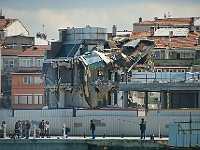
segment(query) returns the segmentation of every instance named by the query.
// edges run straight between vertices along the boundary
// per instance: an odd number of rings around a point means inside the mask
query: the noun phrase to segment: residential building
[[[25,51],[21,52],[18,56],[19,60],[19,67],[17,72],[12,73],[12,107],[13,109],[20,108],[28,108],[26,109],[35,108],[41,108],[45,106],[44,99],[44,85],[43,80],[41,76],[42,66],[43,68],[44,55],[44,51],[46,50],[50,50],[50,45],[40,45],[38,46],[36,45],[31,47]]]
[[[1,70],[2,76],[1,74],[2,81],[1,83],[3,96],[2,97],[2,107],[5,108],[10,108],[11,106],[11,89],[12,89],[11,85],[12,77],[11,73],[15,72],[19,70],[19,60],[18,55],[22,52],[31,47],[34,42],[34,37],[23,36],[19,35],[14,35],[16,36],[11,36],[5,37],[4,42],[2,49],[2,59]]]
[[[76,57],[85,53],[92,51],[98,47],[98,49],[104,49],[106,42],[107,38],[107,29],[99,27],[91,27],[88,25],[84,28],[68,28],[59,30],[59,40],[51,43],[51,51],[47,51],[47,59],[45,59],[43,71],[45,82],[45,96],[46,94],[45,101],[49,107],[58,107],[62,108],[71,106],[82,107],[84,102],[88,106],[85,100],[80,100],[82,99],[78,89],[79,89],[78,85],[73,85],[78,81],[74,81],[74,74],[73,65]],[[71,92],[76,91],[78,92]]]
[[[30,37],[27,36],[29,36],[29,32],[27,30],[23,25],[18,19],[11,19],[7,18],[7,20],[4,15],[3,16],[1,11],[0,16],[0,43],[1,49],[0,47],[1,53],[1,74],[0,72],[1,80],[1,85],[2,89],[1,90],[2,94],[0,105],[4,108],[10,108],[11,106],[11,72],[14,72],[18,70],[18,60],[17,55],[24,50],[34,44],[34,38]]]
[[[106,29],[94,27],[86,26],[86,28],[69,28],[60,30],[60,37],[59,41],[53,42],[51,46],[52,50],[47,52],[47,59],[44,60],[43,76],[45,83],[45,99],[47,106],[52,107],[66,108],[67,107],[96,107],[98,106],[103,107],[114,106],[127,107],[122,102],[122,92],[117,93],[115,87],[115,83],[120,81],[121,74],[132,68],[132,65],[138,63],[143,63],[142,58],[146,57],[148,53],[154,46],[154,42],[147,40],[137,40],[126,43],[130,40],[119,41],[117,42],[107,39],[107,34]],[[127,45],[123,44],[127,43]]]
[[[154,72],[185,72],[183,73],[190,72],[200,72],[199,54],[200,46],[200,40],[199,21],[200,17],[178,18],[167,18],[166,16],[162,19],[158,19],[160,18],[155,17],[153,21],[142,21],[142,18],[139,18],[139,22],[133,24],[134,28],[132,34],[130,38],[132,39],[136,39],[140,38],[144,39],[153,40],[156,45],[152,51],[150,62],[153,66],[151,71]],[[176,108],[189,107],[194,108],[198,106],[196,102],[198,101],[198,97],[199,91],[161,91],[161,97],[166,99],[160,102],[165,102],[165,105],[161,108],[167,108],[167,97],[169,98],[168,101],[170,101],[170,108]],[[141,72],[147,71],[148,68],[142,68],[136,64],[133,70]]]
[[[191,72],[197,71],[200,69],[199,65],[199,61],[200,37],[199,25],[196,24],[200,17],[191,17],[189,18],[167,18],[161,19],[155,18],[154,21],[142,21],[141,17],[138,22],[134,23],[134,30],[131,36],[131,39],[144,38],[155,41],[156,45],[152,52],[152,61],[154,64],[154,71],[165,72],[184,72],[193,71]]]

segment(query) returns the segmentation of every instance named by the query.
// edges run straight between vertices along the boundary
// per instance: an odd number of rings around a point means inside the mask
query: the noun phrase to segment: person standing
[[[2,128],[3,131],[5,127],[6,129],[6,122],[4,120],[2,123],[1,129]]]
[[[49,138],[50,138],[49,134],[50,132],[49,128],[50,130],[49,126],[49,122],[47,121],[46,120],[45,129],[45,133],[48,139]]]
[[[44,133],[45,135],[44,131],[45,133],[45,124],[44,120],[42,120],[39,125],[40,133],[41,138],[44,138]]]
[[[25,123],[25,136],[27,140],[29,137],[30,132],[30,128],[31,126],[29,121],[27,120]]]
[[[95,124],[92,119],[90,122],[90,130],[92,130],[92,139],[95,139]]]
[[[140,125],[139,123],[141,132],[141,138],[140,139],[144,138],[145,140],[146,133],[145,135],[146,127],[146,123],[148,122],[144,121],[144,118],[142,118],[141,121]]]
[[[22,121],[22,137],[23,139],[26,135],[26,130],[25,132],[26,128],[25,125],[26,127],[26,122],[24,121]]]
[[[20,128],[19,121],[15,123],[15,129],[14,127],[15,131],[14,129],[15,138],[18,138],[19,139],[20,134],[19,136],[20,132]]]

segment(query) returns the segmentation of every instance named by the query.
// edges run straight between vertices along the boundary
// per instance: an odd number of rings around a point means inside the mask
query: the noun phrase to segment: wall
[[[19,120],[28,120],[32,123],[31,134],[33,133],[33,124],[39,125],[39,123],[42,119],[50,121],[50,131],[52,135],[62,135],[62,127],[64,123],[68,127],[70,127],[71,131],[69,135],[80,135],[80,136],[84,134],[89,135],[91,134],[89,128],[90,120],[94,120],[96,124],[96,134],[101,137],[105,133],[106,136],[121,136],[123,132],[124,136],[139,136],[140,132],[138,123],[142,120],[140,119],[143,118],[147,121],[147,133],[146,131],[148,137],[153,134],[158,137],[159,133],[159,126],[163,136],[169,136],[169,124],[174,123],[175,120],[179,119],[190,119],[190,112],[192,116],[192,120],[198,119],[200,115],[199,109],[194,110],[190,109],[186,110],[161,110],[160,114],[155,110],[149,110],[145,117],[141,110],[122,110],[124,109],[118,110],[114,110],[110,109],[106,110],[96,109],[97,110],[86,109],[88,110],[82,109],[52,109],[48,110],[13,110],[12,117],[8,114],[0,116],[0,121],[1,123],[4,119],[7,123],[7,127],[9,131],[13,131],[15,122]]]
[[[150,29],[151,25],[137,25],[133,24],[133,31],[150,31]]]
[[[43,103],[41,104],[34,104],[34,94],[39,94],[44,95],[44,89],[44,85],[41,83],[34,84],[34,77],[39,77],[40,79],[41,74],[39,73],[31,73],[29,74],[13,74],[12,77],[12,108],[40,108],[44,107],[44,96],[43,97]],[[14,95],[16,94],[32,94],[32,104],[15,104],[14,101]],[[30,84],[24,84],[23,81],[23,77],[32,77],[32,83]]]
[[[9,26],[7,28],[6,36],[20,35],[29,36],[29,34],[27,30],[25,28],[18,19],[17,21],[14,22]]]

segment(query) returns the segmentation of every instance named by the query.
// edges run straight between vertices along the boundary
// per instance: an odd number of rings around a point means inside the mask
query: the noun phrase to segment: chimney
[[[47,58],[47,51],[45,47],[44,52],[44,60],[48,59]]]
[[[191,19],[189,28],[190,32],[194,32],[195,31],[194,22],[194,17],[191,18]]]
[[[115,37],[116,37],[117,27],[116,25],[113,25],[112,30],[112,36]]]
[[[142,22],[142,18],[140,16],[139,21],[140,22]]]
[[[2,13],[2,8],[0,11],[0,19],[5,19],[5,17]]]
[[[150,29],[150,36],[153,36],[154,34],[154,26],[151,26]]]

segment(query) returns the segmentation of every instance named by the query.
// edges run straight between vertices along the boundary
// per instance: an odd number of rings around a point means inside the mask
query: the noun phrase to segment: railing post
[[[147,82],[147,73],[146,75],[146,84]]]
[[[65,128],[66,128],[65,124],[63,124],[63,139],[65,139]]]
[[[36,124],[34,124],[33,127],[33,139],[37,138],[36,137]]]
[[[4,139],[6,139],[6,124],[4,124]]]

